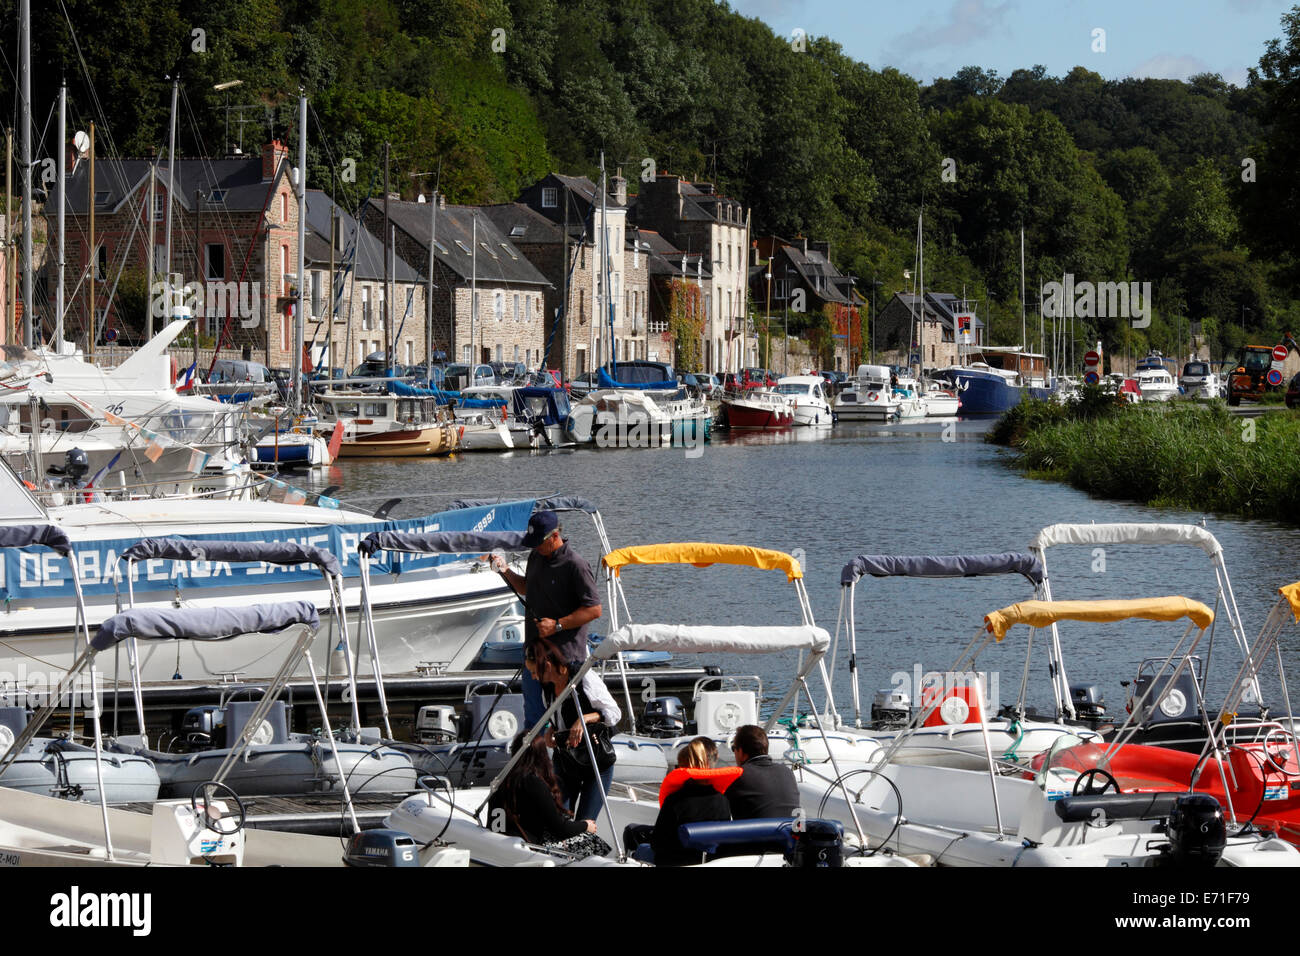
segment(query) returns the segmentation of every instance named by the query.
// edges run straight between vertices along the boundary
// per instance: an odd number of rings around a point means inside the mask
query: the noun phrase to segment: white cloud
[[[1204,61],[1197,57],[1188,55],[1158,54],[1137,65],[1131,72],[1131,76],[1142,78],[1174,79],[1185,80],[1196,73],[1216,72]]]
[[[915,51],[966,45],[993,32],[997,28],[1002,27],[1005,16],[1015,5],[1015,0],[1005,0],[999,5],[994,5],[987,0],[955,0],[952,4],[946,21],[924,24],[895,39],[890,47],[898,58],[906,58]]]

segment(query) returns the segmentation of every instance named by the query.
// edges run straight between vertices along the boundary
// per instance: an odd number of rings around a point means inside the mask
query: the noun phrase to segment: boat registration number
[[[1290,795],[1289,790],[1289,785],[1284,783],[1277,785],[1265,787],[1264,800],[1267,801],[1288,800]]]

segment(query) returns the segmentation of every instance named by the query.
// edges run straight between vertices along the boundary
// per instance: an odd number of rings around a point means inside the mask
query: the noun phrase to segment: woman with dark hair
[[[539,734],[532,741],[489,800],[488,827],[494,831],[521,837],[527,842],[537,844],[557,843],[578,835],[596,832],[596,823],[591,820],[573,820],[563,809],[561,791],[548,750],[546,734]],[[511,754],[517,752],[525,736],[521,732],[511,744]]]
[[[558,710],[554,738],[556,771],[566,803],[582,819],[596,819],[604,805],[604,797],[613,781],[613,757],[609,756],[607,766],[599,767],[602,748],[597,742],[596,736],[607,738],[621,718],[621,711],[600,678],[588,670],[574,692],[565,696]],[[543,640],[525,650],[525,663],[542,685],[544,698],[548,706],[565,690],[581,662],[565,661],[550,642]],[[591,750],[597,753],[597,766],[593,769],[587,736],[591,735]]]

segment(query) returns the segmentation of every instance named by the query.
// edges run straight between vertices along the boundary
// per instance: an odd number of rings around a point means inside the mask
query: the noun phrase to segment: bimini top
[[[1044,575],[1042,563],[1036,556],[1023,553],[1008,553],[942,556],[861,555],[846,564],[841,572],[841,586],[853,586],[862,576],[887,577],[893,576],[943,578],[1009,574],[1021,574],[1036,586],[1042,582]]]
[[[293,541],[239,541],[220,539],[188,539],[169,537],[143,539],[121,552],[119,560],[167,559],[196,561],[261,562],[286,566],[310,563],[322,569],[326,574],[338,576],[342,573],[337,557],[330,552]]]
[[[368,534],[358,545],[359,553],[368,556],[382,550],[421,554],[445,553],[454,554],[487,553],[496,550],[524,550],[523,542],[524,532],[512,531],[481,532],[465,531],[430,532],[404,532],[381,531]]]
[[[591,514],[597,513],[599,509],[593,502],[581,497],[558,495],[534,500],[533,511],[551,510],[556,511],[581,511]],[[449,510],[459,510],[468,508],[487,507],[506,503],[499,499],[456,499],[451,502]]]
[[[623,651],[654,650],[678,653],[729,653],[750,654],[802,650],[824,653],[829,646],[830,640],[828,632],[817,626],[704,626],[659,624],[639,625],[630,624],[621,627],[606,637],[591,653],[596,659],[609,659]]]
[[[167,608],[136,608],[111,616],[101,624],[91,644],[95,650],[102,651],[130,638],[146,640],[182,640],[215,641],[253,633],[274,633],[302,623],[315,630],[319,625],[318,610],[309,602],[303,600],[241,607]]]
[[[1279,588],[1279,593],[1287,600],[1291,607],[1297,621],[1300,621],[1300,581],[1292,584]]]
[[[63,530],[53,525],[15,525],[0,528],[0,548],[20,548],[37,545],[43,545],[66,557],[71,554],[71,541]]]
[[[1066,544],[1094,545],[1130,543],[1143,544],[1186,544],[1199,547],[1213,558],[1222,554],[1222,547],[1214,536],[1203,528],[1192,525],[1145,523],[1112,523],[1108,524],[1056,524],[1043,529],[1031,541],[1028,549],[1039,553],[1051,545]]]
[[[991,613],[985,616],[986,627],[1000,641],[1014,624],[1023,623],[1035,628],[1045,627],[1061,620],[1072,620],[1101,623],[1135,619],[1171,621],[1186,617],[1203,630],[1214,621],[1214,613],[1205,604],[1183,597],[1166,597],[1130,600],[1063,601],[1024,601]]]
[[[602,562],[617,575],[622,566],[637,564],[690,564],[700,568],[719,563],[752,567],[760,569],[778,569],[784,571],[790,581],[802,578],[803,574],[798,560],[784,552],[741,545],[699,542],[644,545],[618,549],[605,555]]]

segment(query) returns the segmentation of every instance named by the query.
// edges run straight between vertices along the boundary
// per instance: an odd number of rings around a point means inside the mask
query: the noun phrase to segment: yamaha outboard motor
[[[343,859],[344,866],[369,868],[380,867],[419,867],[418,846],[410,835],[402,831],[381,828],[361,831],[352,836]]]
[[[1168,819],[1166,830],[1170,843],[1167,853],[1167,865],[1195,868],[1213,867],[1221,860],[1226,844],[1226,824],[1221,806],[1216,798],[1207,794],[1192,793],[1179,797]]]
[[[871,708],[871,728],[880,730],[899,729],[907,726],[911,719],[910,699],[907,693],[892,687],[878,690],[874,696]]]
[[[647,736],[658,738],[673,738],[685,734],[685,719],[683,705],[678,697],[654,697],[647,701],[643,718],[643,728]]]
[[[791,831],[791,846],[786,855],[787,865],[796,868],[842,867],[843,826],[839,821],[820,819],[808,819]]]
[[[1095,722],[1105,720],[1107,716],[1105,708],[1104,693],[1099,685],[1092,683],[1080,683],[1070,683],[1069,689],[1076,716],[1080,721],[1091,721]]]
[[[189,709],[185,714],[182,721],[182,728],[187,746],[191,749],[209,749],[217,745],[213,735],[221,719],[221,708],[215,705],[204,705]]]

